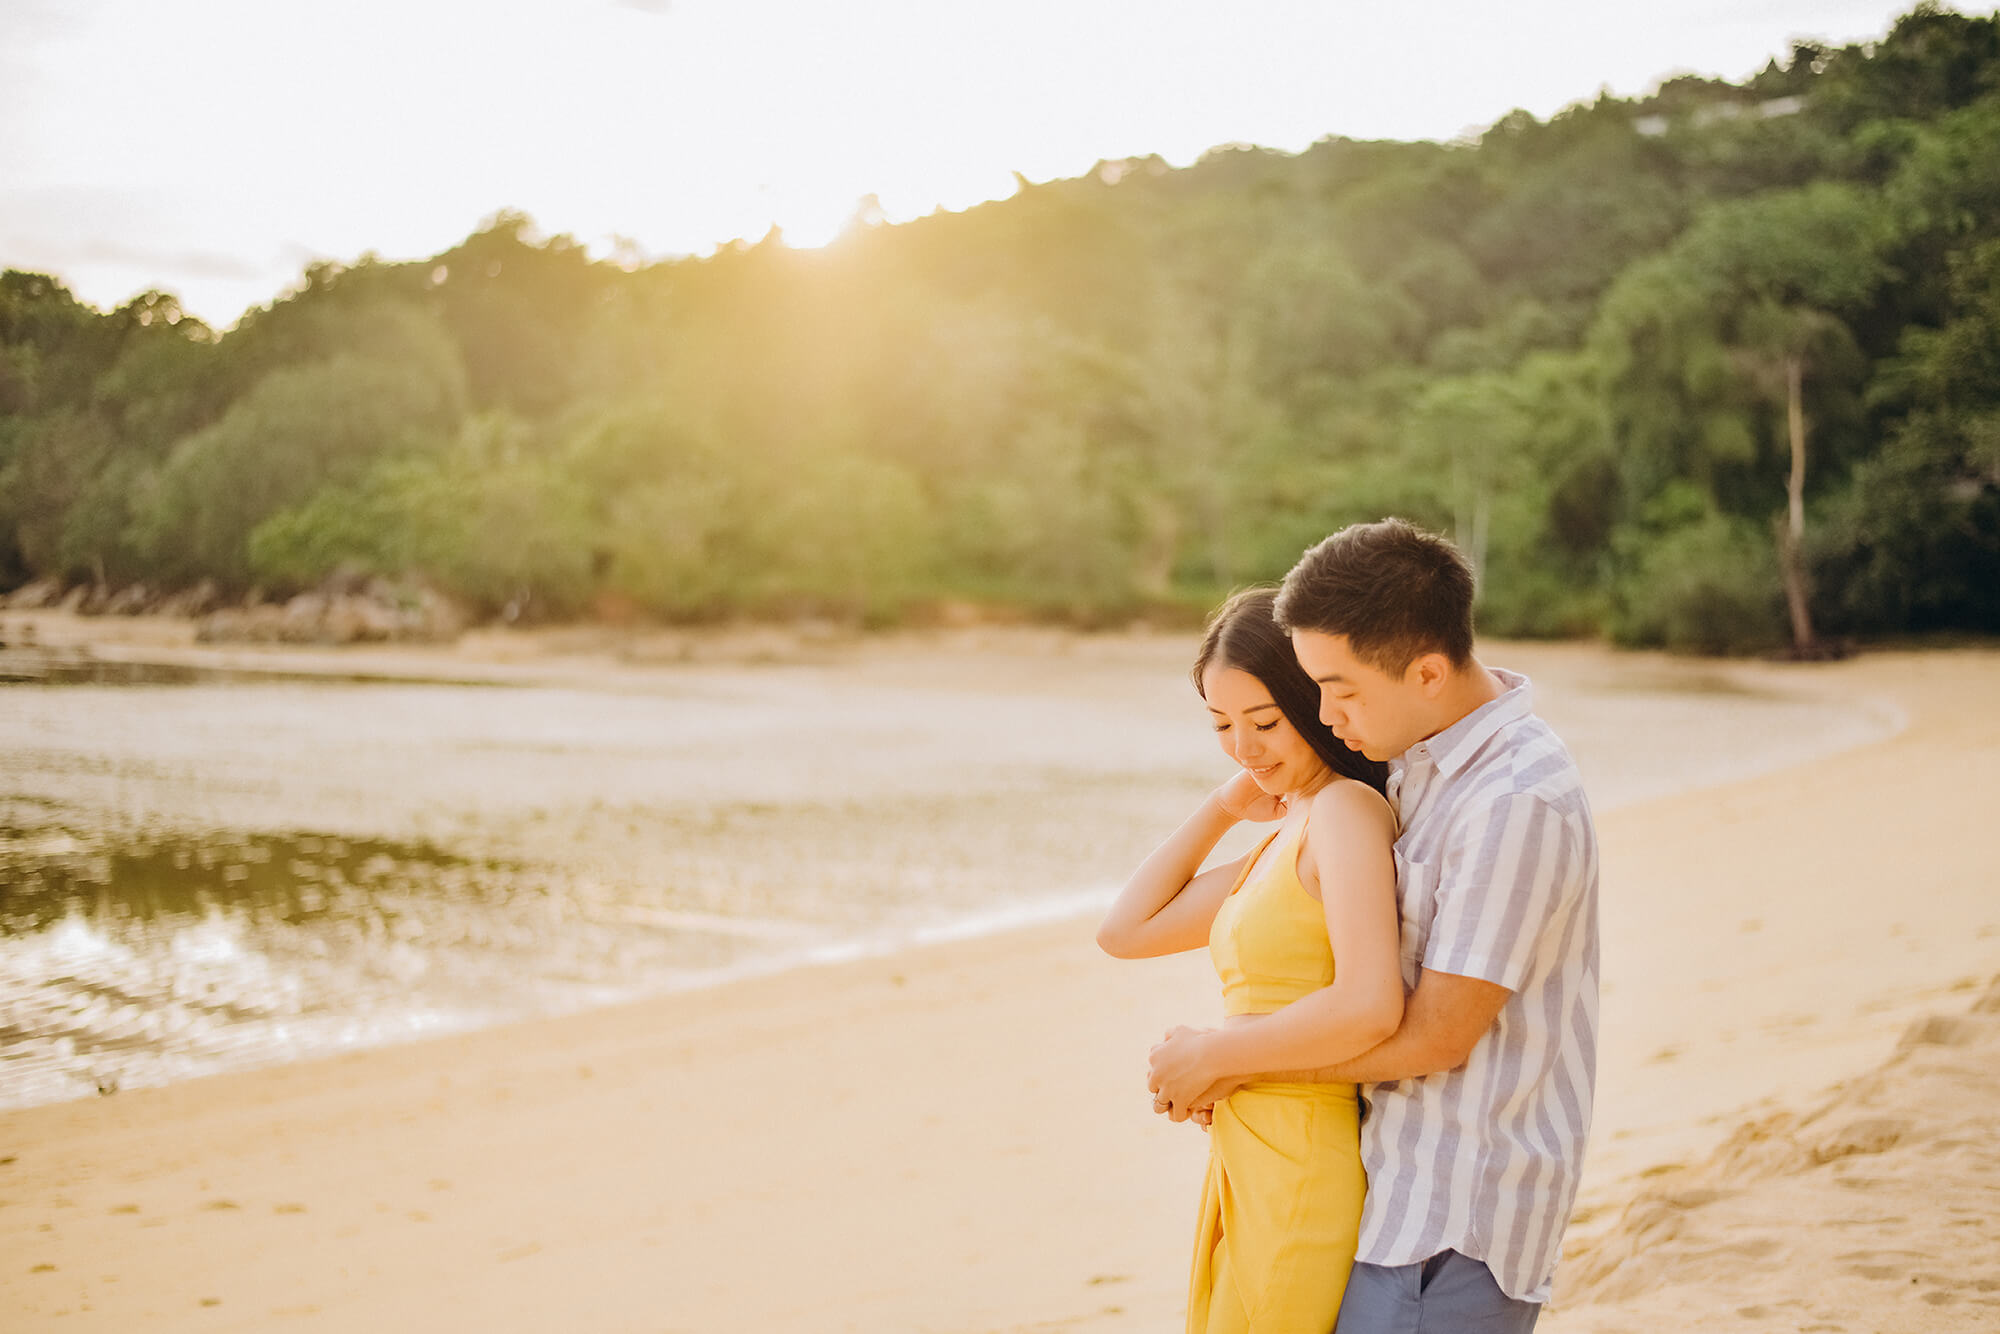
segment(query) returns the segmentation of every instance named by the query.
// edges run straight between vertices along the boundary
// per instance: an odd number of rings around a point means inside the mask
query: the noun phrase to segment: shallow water
[[[1187,644],[1155,638],[1069,650],[860,652],[815,665],[608,671],[579,683],[499,686],[184,674],[0,687],[0,1106],[31,1104],[612,1002],[757,971],[1071,912],[1097,902],[1227,769],[1182,675]],[[1893,731],[1895,720],[1869,704],[1771,693],[1693,669],[1606,670],[1602,655],[1573,660],[1556,653],[1535,670],[1542,710],[1573,745],[1600,809],[1825,753]]]

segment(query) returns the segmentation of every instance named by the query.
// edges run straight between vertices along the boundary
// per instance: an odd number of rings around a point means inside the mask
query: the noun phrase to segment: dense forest
[[[775,236],[696,259],[615,263],[507,213],[433,259],[313,265],[295,292],[217,334],[156,291],[105,314],[77,301],[55,277],[9,270],[0,280],[0,588],[40,579],[110,590],[205,588],[213,598],[278,597],[357,570],[428,584],[483,614],[556,618],[615,608],[677,620],[812,613],[883,623],[962,601],[1096,621],[1205,604],[1233,585],[1280,575],[1307,544],[1346,522],[1395,512],[1455,536],[1480,570],[1482,629],[1508,635],[1608,634],[1621,642],[1740,652],[1847,636],[2000,629],[2000,21],[1919,6],[1878,43],[1834,49],[1802,43],[1741,84],[1677,77],[1638,101],[1602,97],[1542,121],[1517,111],[1463,143],[1323,141],[1299,154],[1221,147],[1186,169],[1127,159],[966,211],[887,226],[859,216],[830,247],[795,252]]]

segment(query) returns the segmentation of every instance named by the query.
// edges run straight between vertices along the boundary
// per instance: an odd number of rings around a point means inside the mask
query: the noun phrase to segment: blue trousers
[[[1449,1249],[1422,1262],[1388,1267],[1356,1262],[1350,1276],[1336,1326],[1336,1334],[1530,1334],[1541,1311],[1540,1304],[1506,1297],[1485,1263]]]

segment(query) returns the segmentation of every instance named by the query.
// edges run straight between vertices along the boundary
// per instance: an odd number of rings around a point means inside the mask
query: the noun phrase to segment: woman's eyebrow
[[[1280,707],[1274,702],[1268,702],[1252,706],[1243,711],[1247,713],[1255,713],[1263,711],[1276,709]],[[1210,704],[1209,711],[1218,716],[1227,716]]]

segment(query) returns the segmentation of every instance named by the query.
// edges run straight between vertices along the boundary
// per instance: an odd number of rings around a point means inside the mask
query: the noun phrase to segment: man
[[[1339,1316],[1338,1334],[1413,1334],[1418,1330],[1528,1332],[1547,1298],[1582,1161],[1593,1091],[1598,998],[1597,849],[1591,817],[1572,757],[1532,709],[1527,678],[1480,664],[1472,655],[1472,570],[1452,544],[1397,519],[1346,528],[1308,551],[1286,578],[1275,608],[1301,663],[1321,688],[1321,719],[1350,747],[1391,764],[1387,791],[1401,826],[1395,849],[1406,1005],[1397,1033],[1361,1056],[1310,1073],[1229,1069],[1230,1044],[1198,1030],[1176,1029],[1152,1054],[1156,1107],[1180,1119],[1254,1078],[1312,1079],[1363,1084],[1362,1158],[1369,1178],[1357,1259]]]

